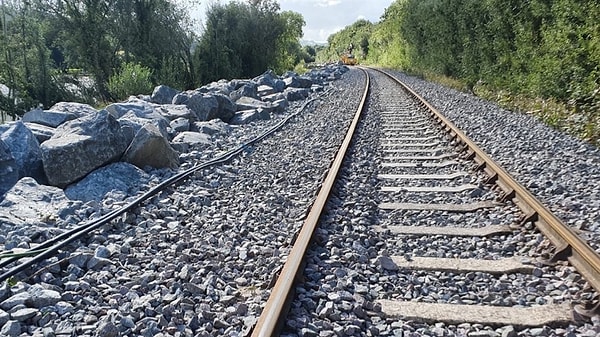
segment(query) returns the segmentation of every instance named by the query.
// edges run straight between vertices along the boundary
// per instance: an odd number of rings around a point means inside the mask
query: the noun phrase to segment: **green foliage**
[[[47,27],[37,12],[27,3],[18,3],[11,7],[7,6],[0,6],[0,21],[2,29],[0,33],[0,82],[10,89],[7,95],[0,95],[0,111],[13,116],[20,115],[39,104],[50,105],[67,96],[66,92],[57,79],[57,73],[52,67],[49,56],[50,52],[46,47],[43,34]]]
[[[477,85],[491,92],[502,93],[496,97],[502,103],[515,101],[515,106],[533,111],[550,124],[593,141],[599,139],[600,93],[600,3],[594,0],[571,1],[567,0],[463,0],[396,0],[387,9],[377,24],[370,25],[360,20],[330,37],[328,48],[320,52],[317,58],[322,61],[333,60],[350,42],[361,45],[360,50],[364,55],[361,61],[424,75],[429,78],[459,80],[472,92]],[[537,101],[535,97],[557,103],[548,105],[553,108],[530,108],[529,100]]]
[[[303,47],[303,52],[302,56],[305,63],[308,63],[315,62],[317,53],[315,46],[308,45]]]
[[[358,58],[360,63],[364,59],[365,59],[368,53],[370,35],[374,25],[367,20],[361,19],[340,31],[332,35],[328,39],[328,46],[324,49],[320,51],[317,57],[317,61],[324,62],[338,61],[343,53],[347,52],[350,46],[352,45],[353,49],[352,53]]]
[[[553,97],[565,102],[572,100],[579,102],[578,107],[599,100],[592,94],[599,89],[600,59],[600,25],[596,19],[600,14],[600,4],[591,0],[576,2],[561,0],[550,2],[546,0],[534,0],[525,2],[516,0],[493,0],[481,1],[471,0],[458,2],[449,0],[407,0],[402,17],[401,33],[409,49],[409,67],[419,72],[440,74],[462,79],[471,87],[479,80],[499,88],[506,88],[513,92],[546,97]]]
[[[131,95],[144,94],[149,94],[153,89],[153,85],[151,80],[152,72],[150,68],[139,65],[141,64],[131,63],[124,63],[120,71],[111,76],[108,83],[108,88],[113,97],[119,99],[123,99]]]
[[[118,42],[119,54],[123,56],[119,58],[115,62],[137,62],[154,70],[154,75],[153,79],[155,83],[166,84],[176,88],[185,89],[194,85],[194,79],[191,50],[195,37],[192,32],[193,28],[185,8],[176,6],[173,1],[163,0],[120,0],[115,3],[118,13],[131,13],[131,15],[116,15],[114,19],[117,23],[113,28],[111,35],[115,36]]]
[[[402,26],[403,15],[402,14],[405,9],[405,2],[401,1],[396,1],[389,6],[385,11],[380,22],[373,28],[369,43],[370,47],[367,54],[367,61],[374,64],[378,64],[385,67],[405,69],[409,68],[407,46],[404,39],[399,33]]]
[[[276,41],[276,55],[275,62],[273,65],[274,70],[279,73],[283,73],[287,70],[293,69],[295,65],[305,61],[305,53],[298,40],[303,36],[302,27],[306,24],[301,14],[290,11],[286,11],[279,14],[277,18],[279,24],[283,26],[283,31]]]
[[[225,78],[247,77],[253,77],[262,73],[267,69],[271,68],[278,72],[291,69],[301,60],[302,51],[298,41],[302,34],[302,28],[304,21],[300,14],[292,12],[280,12],[279,4],[271,0],[263,0],[253,4],[234,1],[226,4],[214,3],[209,7],[206,16],[206,27],[193,57],[198,66],[197,73],[201,83],[205,83]]]
[[[29,1],[3,1],[0,5],[0,82],[11,89],[7,96],[0,96],[0,111],[18,115],[39,104],[48,107],[59,101],[79,101],[90,102],[109,99],[111,95],[108,88],[108,83],[114,71],[120,69],[123,63],[136,63],[153,70],[152,84],[161,82],[180,89],[192,88],[195,84],[191,48],[195,41],[187,11],[175,2],[168,0],[33,0]]]
[[[294,72],[298,74],[303,74],[309,71],[306,63],[304,61],[300,61],[298,64],[297,63],[293,69]]]

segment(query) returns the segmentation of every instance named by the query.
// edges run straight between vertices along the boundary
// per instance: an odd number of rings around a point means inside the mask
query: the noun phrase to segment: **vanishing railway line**
[[[388,75],[369,68],[362,73],[355,69],[352,76],[366,79],[360,100],[356,93],[345,92],[347,105],[357,105],[356,114],[348,113],[335,126],[347,135],[333,134],[341,145],[328,171],[307,163],[298,174],[284,171],[287,166],[299,164],[309,152],[297,138],[272,139],[286,123],[302,118],[318,100],[311,100],[273,128],[229,152],[174,176],[122,207],[33,248],[25,262],[17,263],[17,256],[0,262],[2,281],[16,277],[50,284],[51,289],[66,290],[63,300],[74,303],[76,317],[55,314],[50,318],[72,322],[71,334],[91,335],[111,324],[124,335],[165,335],[339,336],[466,335],[470,336],[567,335],[595,316],[596,290],[600,289],[600,256],[558,219],[435,109]],[[294,148],[299,156],[286,159],[259,152],[264,145]],[[93,254],[74,244],[111,223],[117,228],[103,230],[100,242],[90,240]],[[260,177],[272,190],[243,183],[245,171]],[[299,134],[317,143],[326,141],[308,129]],[[310,179],[315,189],[296,194],[293,189],[306,184]],[[313,156],[328,158],[336,151],[330,146]],[[315,128],[331,128],[331,122],[322,116]],[[118,236],[122,242],[106,248],[107,238]],[[240,204],[231,209],[219,210],[226,202]],[[252,157],[260,157],[260,167],[252,167]],[[133,239],[119,233],[120,228],[137,236]],[[34,316],[38,327],[49,318]],[[239,189],[248,189],[246,196],[237,196]],[[107,253],[93,263],[98,251]],[[77,284],[75,279],[89,275],[88,279]],[[295,210],[310,208],[304,216]],[[139,227],[148,229],[138,236]],[[91,307],[92,297],[100,297]],[[71,256],[65,251],[77,249]]]
[[[369,70],[370,76],[377,79],[370,89],[379,96],[379,106],[359,107],[357,114],[372,108],[380,121],[377,145],[368,149],[379,153],[369,159],[376,161],[377,179],[368,179],[349,172],[357,168],[350,164],[340,175],[337,194],[323,211],[339,165],[336,161],[316,204],[296,242],[252,336],[269,336],[285,322],[285,335],[317,336],[320,330],[331,330],[323,335],[395,335],[416,330],[410,325],[431,324],[436,329],[423,332],[444,336],[443,329],[451,326],[456,334],[466,334],[474,330],[504,327],[506,332],[531,328],[537,333],[548,333],[551,327],[565,327],[597,312],[585,309],[598,304],[593,300],[600,285],[600,257],[575,232],[561,222],[524,188],[435,109],[408,88],[388,75]],[[373,188],[373,197],[362,201],[372,205],[361,211],[360,202],[346,195]],[[328,235],[316,231],[319,243],[309,248],[309,239],[317,224],[320,215]],[[583,290],[556,282],[562,279],[583,283],[577,272],[593,287]],[[540,247],[527,246],[522,237],[537,234]],[[345,241],[346,253],[331,249],[330,240]],[[356,273],[354,259],[361,260],[370,277]],[[289,315],[284,309],[292,293],[296,293]],[[424,243],[422,237],[438,238],[434,244]],[[293,284],[298,274],[304,275],[302,284]],[[346,150],[343,146],[335,159],[340,160]],[[342,236],[331,235],[331,231],[344,231]],[[358,121],[358,116],[348,134],[352,134]],[[346,161],[354,162],[351,153]],[[299,262],[304,258],[306,267]],[[504,296],[490,295],[499,292]]]

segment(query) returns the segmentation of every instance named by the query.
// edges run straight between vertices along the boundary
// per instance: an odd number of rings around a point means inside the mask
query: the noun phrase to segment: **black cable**
[[[304,111],[309,104],[317,100],[317,98],[313,98],[304,103],[295,113],[291,114],[262,134],[240,145],[236,148],[206,162],[194,166],[188,169],[174,175],[155,186],[126,205],[116,210],[110,212],[97,219],[91,221],[61,234],[35,247],[24,252],[25,253],[44,250],[29,260],[14,267],[0,275],[0,283],[33,265],[46,259],[52,256],[62,247],[99,228],[153,196],[198,171],[219,163],[224,163],[230,160],[237,155],[244,151],[245,148],[258,142],[277,131],[291,119]],[[0,262],[0,268],[4,267],[14,262],[18,261],[21,257],[13,257]]]

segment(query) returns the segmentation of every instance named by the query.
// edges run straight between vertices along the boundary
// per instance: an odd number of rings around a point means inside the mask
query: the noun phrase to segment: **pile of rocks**
[[[68,199],[81,201],[98,200],[115,188],[127,195],[149,169],[176,169],[188,152],[208,147],[212,143],[229,136],[233,128],[284,113],[291,102],[305,99],[313,93],[322,91],[328,82],[339,78],[348,69],[344,66],[330,65],[309,72],[301,76],[290,71],[279,77],[271,70],[253,79],[214,82],[197,89],[181,92],[163,85],[157,86],[151,95],[132,96],[127,101],[113,104],[99,110],[85,104],[66,102],[58,103],[48,110],[36,109],[25,114],[21,120],[0,126],[0,207],[7,211],[0,217],[0,223],[9,224],[25,220],[16,214],[36,213],[37,218],[54,215],[68,205]],[[36,199],[50,201],[52,206],[26,205],[33,193]],[[99,190],[90,185],[102,185]],[[42,208],[45,212],[33,211]],[[49,185],[42,188],[38,184]],[[99,179],[90,179],[96,175]]]

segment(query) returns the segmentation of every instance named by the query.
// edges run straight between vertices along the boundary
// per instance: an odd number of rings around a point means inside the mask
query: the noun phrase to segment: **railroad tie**
[[[422,186],[418,187],[412,186],[385,186],[381,187],[381,191],[386,192],[405,192],[428,193],[460,193],[462,192],[476,189],[479,186],[471,184],[464,184],[459,186]]]
[[[464,236],[481,237],[486,237],[511,233],[514,231],[510,226],[504,225],[490,225],[484,227],[476,228],[466,227],[416,226],[385,226],[387,227],[377,226],[374,227],[375,231],[380,232],[390,231],[390,233],[402,235],[413,235],[430,236],[434,235],[455,236],[460,237]]]
[[[390,210],[403,210],[426,211],[442,211],[463,213],[476,211],[480,209],[493,208],[501,205],[500,203],[491,201],[462,204],[448,204],[444,203],[436,204],[412,203],[383,203],[379,204],[379,209]]]
[[[382,167],[393,168],[415,168],[419,167],[434,168],[443,168],[460,164],[456,161],[444,161],[440,163],[426,163],[428,162],[422,163],[398,163],[394,162],[394,163],[389,162],[380,164]]]
[[[572,310],[569,303],[536,306],[530,307],[510,307],[475,305],[450,304],[442,303],[430,303],[394,300],[377,300],[386,316],[405,320],[432,323],[443,322],[447,324],[459,325],[463,323],[480,324],[494,327],[511,325],[518,328],[523,327],[537,327],[547,325],[567,324],[572,321]]]
[[[440,160],[457,157],[457,153],[445,153],[447,154],[443,154],[435,156],[388,156],[383,158],[384,160],[388,160],[390,161],[394,160],[398,161],[402,160],[403,161],[419,161],[436,160]]]
[[[449,174],[378,174],[378,179],[400,180],[404,179],[411,180],[450,180],[470,175],[469,173],[462,171],[456,172]]]

